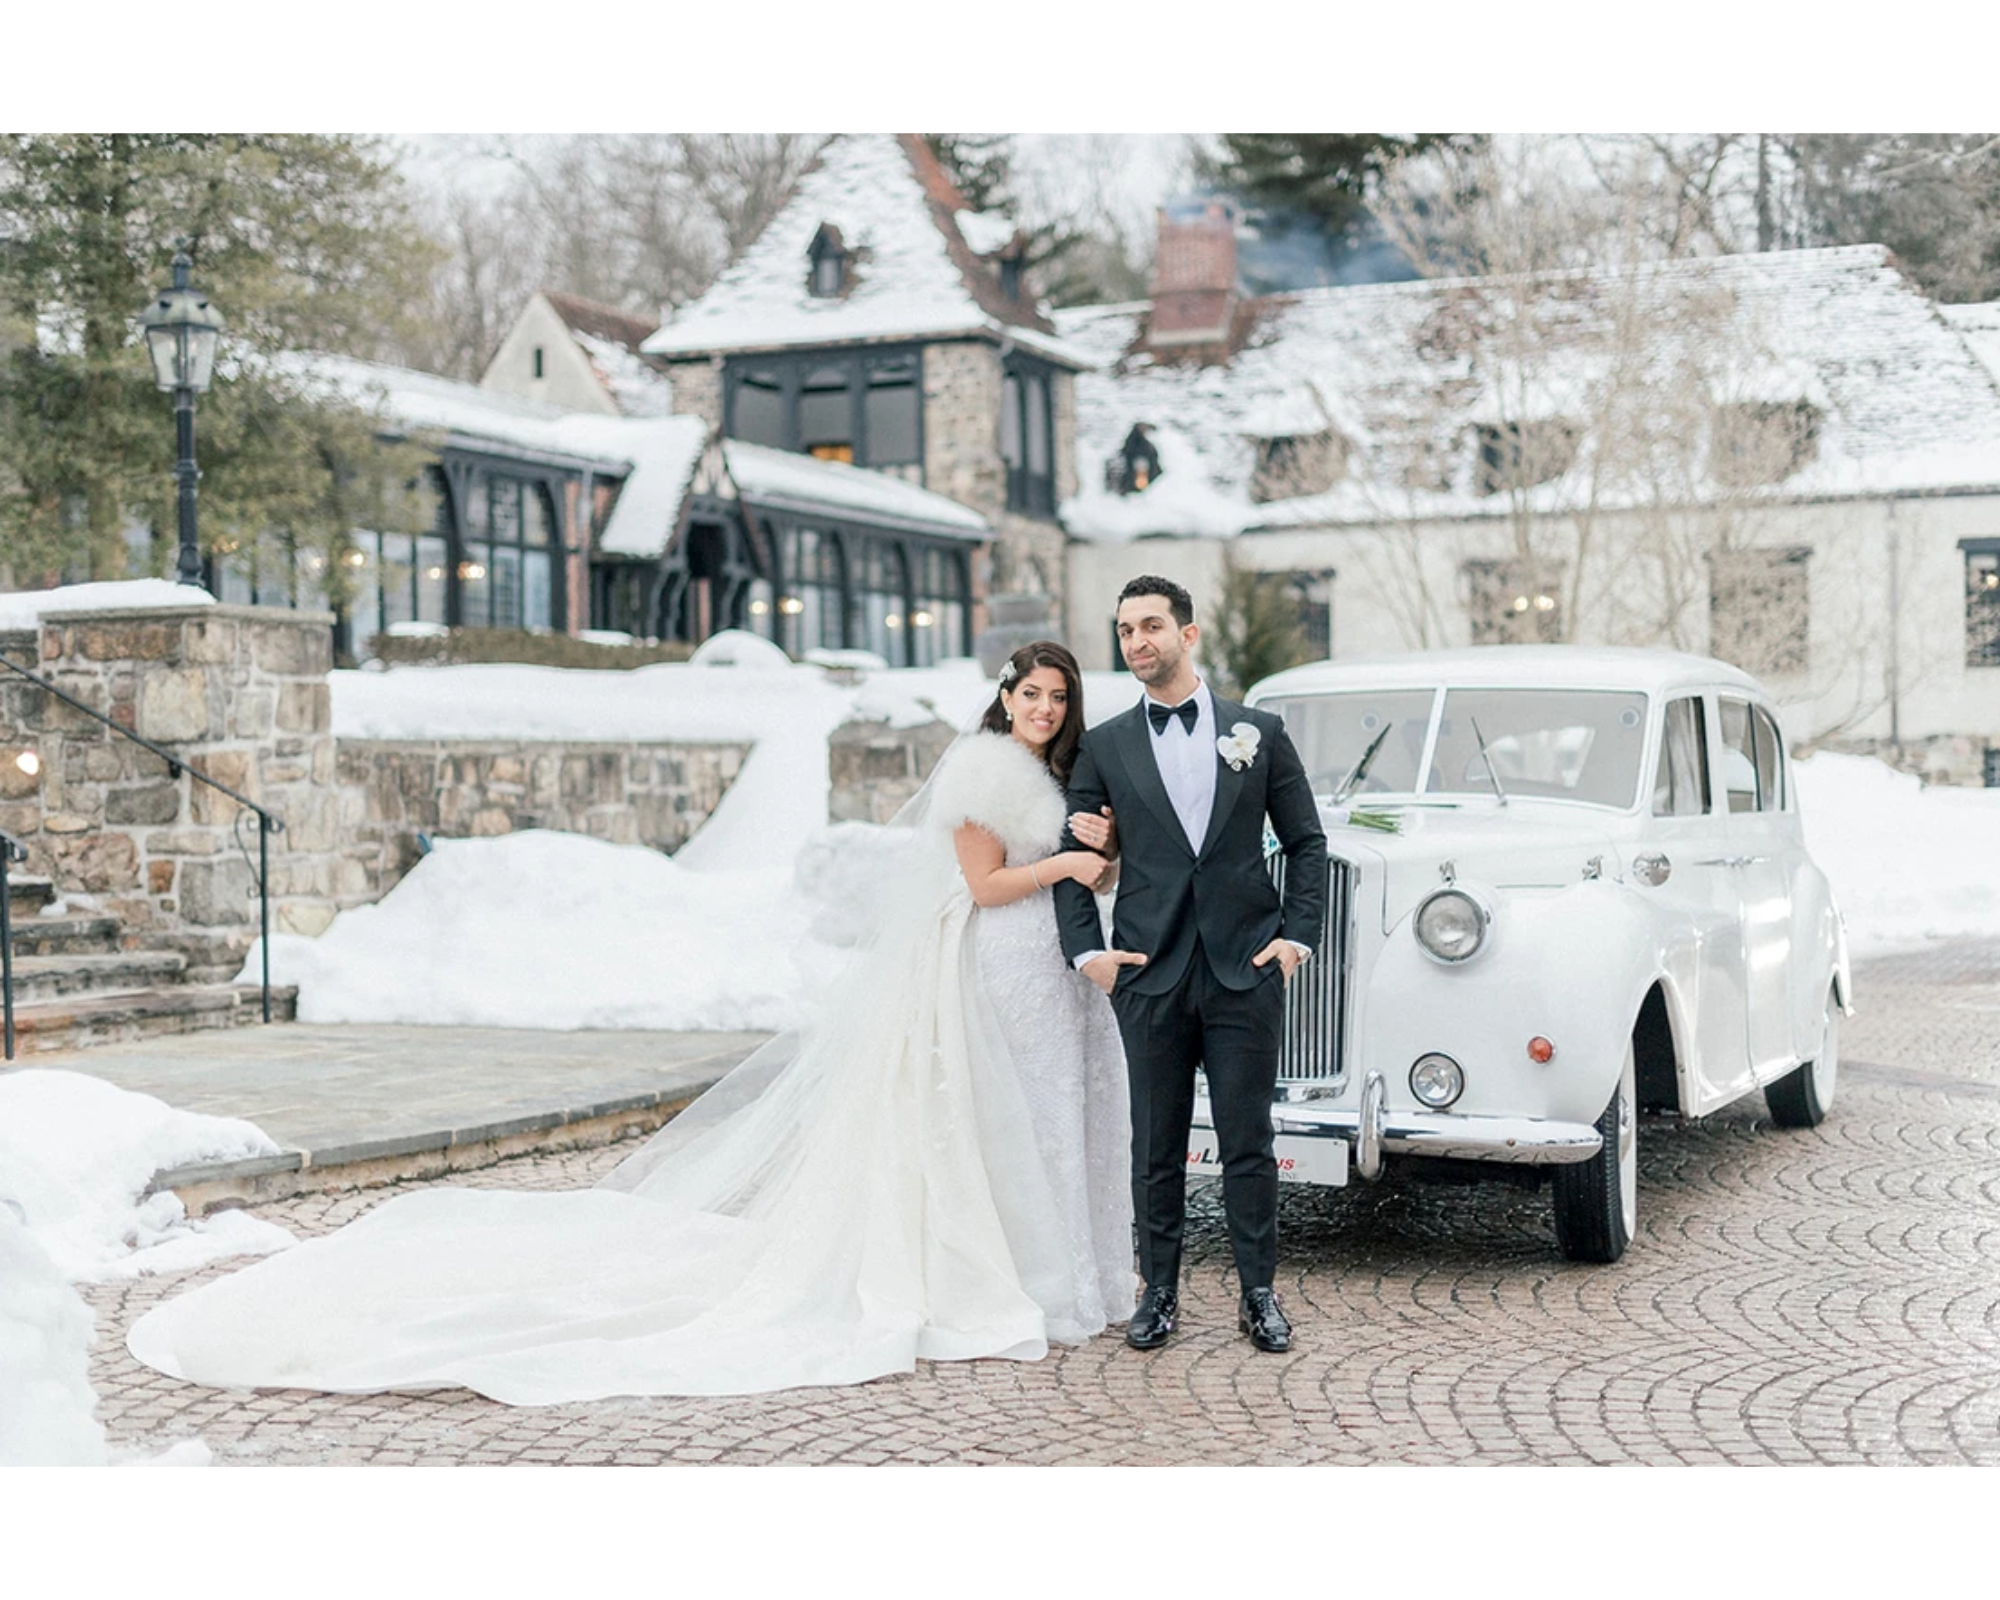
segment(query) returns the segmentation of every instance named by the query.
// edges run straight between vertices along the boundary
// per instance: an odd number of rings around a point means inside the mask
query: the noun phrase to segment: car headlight
[[[1442,1053],[1428,1053],[1418,1058],[1411,1068],[1410,1083],[1412,1093],[1425,1106],[1432,1109],[1446,1109],[1459,1098],[1464,1088],[1464,1074],[1457,1062]]]
[[[1419,906],[1414,916],[1414,932],[1422,948],[1435,959],[1450,964],[1463,962],[1477,953],[1484,943],[1490,915],[1482,904],[1462,889],[1445,888],[1433,891]]]

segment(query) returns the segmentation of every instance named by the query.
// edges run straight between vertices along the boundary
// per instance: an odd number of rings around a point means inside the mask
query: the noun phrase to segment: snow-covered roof
[[[1937,310],[1961,336],[1967,345],[1995,379],[2000,383],[2000,300],[1973,304],[1940,305]]]
[[[672,414],[671,385],[667,375],[640,353],[646,338],[657,328],[657,322],[590,300],[553,290],[544,290],[541,297],[567,328],[621,413],[628,416],[664,416]]]
[[[885,340],[975,336],[1006,338],[1070,366],[1085,364],[1034,306],[1002,294],[995,270],[980,258],[982,250],[997,249],[998,220],[965,211],[963,201],[916,135],[844,135],[829,144],[790,200],[739,260],[704,294],[682,308],[642,346],[647,353],[672,357]],[[808,249],[823,224],[836,227],[849,258],[850,287],[839,297],[817,298],[808,292]],[[974,240],[961,232],[969,218]]]
[[[308,389],[380,409],[386,418],[407,428],[440,431],[465,446],[498,445],[577,462],[624,481],[599,544],[606,552],[649,555],[662,549],[673,528],[709,432],[705,424],[694,416],[615,417],[601,414],[571,412],[431,374],[339,356],[295,353],[279,358],[278,363]]]
[[[1157,362],[1143,347],[1145,303],[1056,312],[1060,334],[1099,365],[1076,378],[1079,494],[1061,507],[1065,526],[1079,537],[1115,541],[1151,534],[1228,536],[1246,529],[1361,524],[1394,518],[1505,515],[1509,496],[1478,493],[1473,427],[1505,420],[1568,419],[1582,424],[1582,446],[1571,472],[1527,491],[1531,506],[1553,512],[1577,504],[1596,449],[1592,425],[1614,394],[1626,402],[1689,387],[1692,376],[1713,402],[1806,403],[1819,413],[1811,458],[1760,494],[1846,496],[2000,484],[2000,387],[1967,345],[2000,337],[1983,308],[1946,308],[1950,322],[1897,272],[1879,245],[1659,263],[1624,274],[1574,272],[1521,279],[1443,280],[1317,289],[1256,301],[1251,332],[1226,366]],[[1346,472],[1328,491],[1257,503],[1250,496],[1259,440],[1302,430],[1320,414],[1347,445]],[[1151,425],[1164,470],[1143,493],[1122,496],[1106,485],[1104,468],[1136,421]],[[1509,357],[1502,328],[1525,308],[1536,324],[1531,359]],[[1637,503],[1649,492],[1598,479],[1597,504]],[[1412,468],[1427,461],[1443,469],[1433,484],[1412,488]],[[1619,325],[1644,327],[1643,338],[1621,338]]]
[[[982,515],[956,501],[876,471],[728,439],[722,444],[727,470],[743,499],[757,505],[813,512],[845,510],[864,520],[979,541],[991,537],[991,526]]]

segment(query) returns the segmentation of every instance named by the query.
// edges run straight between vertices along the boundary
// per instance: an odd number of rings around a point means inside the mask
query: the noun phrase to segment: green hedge
[[[684,642],[621,645],[590,642],[560,634],[512,630],[457,628],[442,636],[425,637],[377,635],[370,644],[374,655],[388,665],[446,665],[484,663],[511,663],[598,670],[629,669],[661,662],[686,661],[692,648]]]

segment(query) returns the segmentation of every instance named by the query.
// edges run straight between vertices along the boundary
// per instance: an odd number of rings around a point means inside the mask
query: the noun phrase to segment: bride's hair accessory
[[[1019,674],[1011,657],[1000,668],[998,674],[998,682],[1003,686],[1011,684]]]

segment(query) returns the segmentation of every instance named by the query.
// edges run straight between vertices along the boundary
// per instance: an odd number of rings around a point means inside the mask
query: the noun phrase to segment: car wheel
[[[1818,1125],[1831,1107],[1837,1084],[1841,1011],[1834,994],[1829,990],[1818,1050],[1813,1058],[1765,1087],[1765,1097],[1773,1122],[1782,1127],[1810,1127]]]
[[[1616,1089],[1596,1125],[1603,1142],[1599,1152],[1588,1161],[1553,1168],[1553,1214],[1558,1245],[1565,1258],[1607,1264],[1619,1260],[1636,1231],[1637,1170],[1635,1057],[1629,1039]]]

